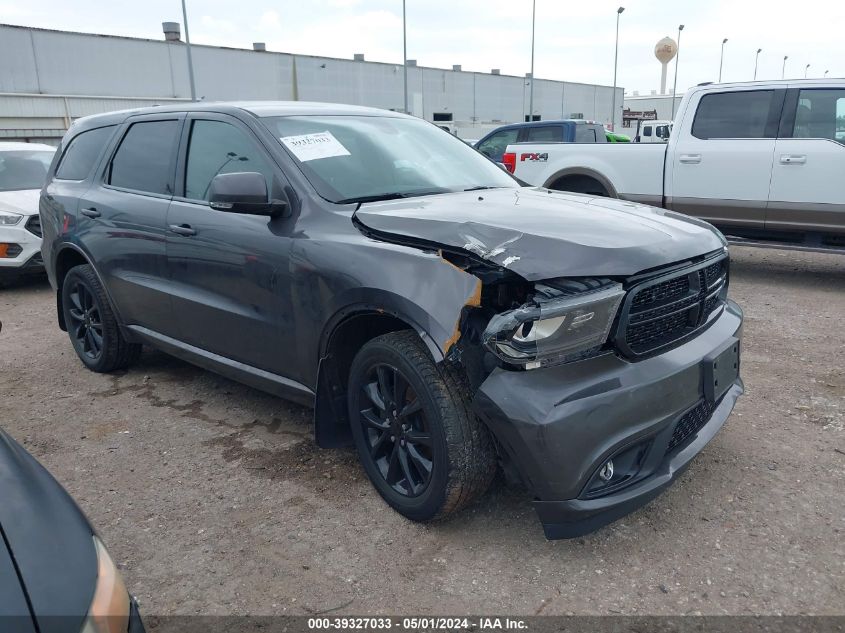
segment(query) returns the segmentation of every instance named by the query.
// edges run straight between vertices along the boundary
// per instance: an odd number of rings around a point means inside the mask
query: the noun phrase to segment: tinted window
[[[701,139],[738,138],[767,138],[766,130],[773,91],[738,91],[734,92],[707,94],[700,100],[693,124],[692,135]]]
[[[46,174],[55,152],[41,150],[25,151],[0,151],[0,191],[10,191],[34,189],[40,189],[45,182]]]
[[[142,122],[133,124],[123,139],[111,163],[109,184],[130,189],[159,194],[172,194],[172,160],[179,130],[179,122],[174,120]]]
[[[111,137],[115,126],[109,126],[83,132],[73,138],[64,153],[57,169],[55,177],[59,179],[80,180],[87,178],[97,161],[105,145]]]
[[[244,132],[230,124],[218,121],[197,120],[193,122],[189,142],[185,180],[185,198],[197,200],[207,200],[212,178],[219,174],[246,172],[258,172],[263,174],[270,191],[273,180],[273,170],[268,162],[259,152],[256,146]]]
[[[643,134],[641,134],[645,137],[651,137],[652,135],[652,127],[650,126],[645,126],[643,129]]]
[[[845,90],[841,89],[800,90],[793,132],[793,138],[819,138],[835,140],[845,144]]]
[[[668,139],[670,135],[669,126],[667,125],[656,126],[656,136],[663,139]]]
[[[597,141],[596,130],[592,127],[582,124],[576,124],[575,129],[575,137],[574,142],[579,143],[594,143]]]
[[[509,129],[495,133],[479,144],[477,148],[480,152],[495,161],[501,162],[503,154],[507,146],[516,142],[518,134],[518,129]]]
[[[563,128],[559,126],[545,126],[541,127],[533,127],[528,129],[527,137],[526,140],[530,142],[561,142],[563,139]]]

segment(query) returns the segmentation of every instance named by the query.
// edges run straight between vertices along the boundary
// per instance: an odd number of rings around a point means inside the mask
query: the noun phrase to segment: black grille
[[[618,339],[623,342],[622,351],[636,357],[646,355],[683,340],[707,322],[708,317],[724,303],[727,274],[727,259],[723,258],[708,265],[692,267],[680,270],[664,278],[643,282],[630,291],[627,306],[623,311]]]
[[[42,232],[40,219],[40,215],[34,215],[29,218],[25,225],[25,228],[38,237],[42,237]]]
[[[666,452],[669,453],[682,444],[689,438],[702,429],[709,420],[714,410],[714,405],[704,400],[702,400],[691,410],[684,415],[676,424]]]

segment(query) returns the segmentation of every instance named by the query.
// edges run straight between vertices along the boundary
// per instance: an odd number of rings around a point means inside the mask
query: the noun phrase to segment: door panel
[[[110,161],[91,187],[80,199],[78,207],[78,232],[83,243],[92,256],[124,323],[141,325],[170,336],[176,333],[171,311],[166,254],[166,217],[172,194],[176,152],[184,114],[183,115],[147,116],[130,119]]]
[[[683,129],[675,128],[677,139],[670,157],[671,189],[667,192],[668,206],[672,209],[702,218],[718,225],[760,228],[764,226],[766,205],[768,200],[777,125],[775,110],[779,118],[778,96],[775,91],[756,90],[706,94],[690,105],[696,113],[692,126],[684,122]]]
[[[217,115],[197,115],[188,119],[186,139],[180,152],[179,173],[184,175],[180,196],[173,201],[168,212],[167,252],[175,319],[178,323],[180,340],[205,350],[279,375],[290,376],[288,345],[285,340],[293,330],[289,278],[290,221],[280,218],[230,213],[212,209],[207,202],[210,181],[216,174],[243,171],[262,173],[268,182],[268,190],[273,198],[283,198],[277,168],[253,137],[251,131],[237,120]]]

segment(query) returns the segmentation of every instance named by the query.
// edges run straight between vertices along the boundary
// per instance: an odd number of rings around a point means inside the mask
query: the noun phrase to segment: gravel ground
[[[845,257],[735,247],[731,294],[746,310],[743,374],[748,391],[724,428],[674,487],[642,510],[587,537],[569,541],[546,542],[527,496],[498,482],[478,504],[445,523],[427,527],[411,523],[389,510],[369,485],[351,450],[319,451],[312,442],[309,411],[149,350],[129,373],[102,376],[84,370],[56,323],[54,296],[45,282],[24,283],[0,292],[0,395],[3,428],[27,447],[74,496],[107,542],[144,614],[309,614],[338,607],[332,614],[484,613],[535,614],[845,614],[845,295]]]

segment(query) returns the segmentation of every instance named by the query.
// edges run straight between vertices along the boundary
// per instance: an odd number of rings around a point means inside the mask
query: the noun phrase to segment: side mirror
[[[238,173],[219,174],[212,179],[209,188],[209,205],[215,210],[233,213],[261,215],[275,217],[284,216],[288,210],[288,206],[286,202],[278,200],[269,200],[266,180],[262,174],[255,172],[236,172]]]

